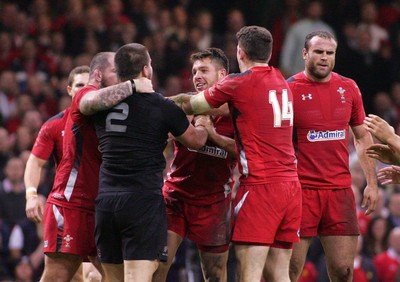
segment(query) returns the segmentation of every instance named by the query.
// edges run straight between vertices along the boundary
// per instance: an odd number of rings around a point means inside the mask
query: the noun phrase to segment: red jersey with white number
[[[208,141],[205,146],[198,150],[191,150],[181,144],[181,143],[174,141],[174,158],[169,169],[163,189],[163,195],[170,197],[179,198],[190,204],[197,205],[211,204],[218,201],[222,200],[230,195],[232,184],[233,186],[233,170],[236,163],[226,151],[220,148],[213,143]],[[234,138],[233,126],[230,117],[223,117],[219,116],[213,118],[214,125],[218,134]]]
[[[94,200],[98,193],[99,173],[101,158],[98,148],[98,141],[91,118],[80,113],[79,108],[80,101],[84,95],[99,88],[91,85],[87,85],[79,90],[73,99],[71,107],[70,115],[67,119],[64,131],[63,152],[63,157],[57,169],[53,187],[48,198],[48,202],[61,206],[80,209],[94,210]]]
[[[58,167],[58,165],[62,157],[62,152],[64,129],[67,118],[70,112],[70,108],[67,109],[50,118],[44,123],[39,132],[34,145],[31,152],[34,156],[43,160],[48,160],[52,154],[55,163]]]
[[[205,98],[212,107],[218,107],[228,101],[235,130],[235,136],[241,176],[240,181],[242,185],[264,183],[270,183],[286,181],[297,181],[296,162],[292,141],[292,127],[293,117],[292,94],[284,78],[278,70],[269,66],[259,66],[239,74],[232,74],[205,91]]]
[[[365,117],[361,94],[359,89],[354,81],[332,72],[331,81],[322,83],[310,81],[302,71],[287,80],[292,91],[294,100],[294,124],[297,135],[298,163],[298,170],[299,178],[303,188],[324,189],[337,189],[351,187],[351,177],[349,169],[349,159],[348,144],[349,126],[357,126],[362,124]]]

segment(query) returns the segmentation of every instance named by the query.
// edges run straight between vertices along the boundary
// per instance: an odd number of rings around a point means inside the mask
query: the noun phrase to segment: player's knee
[[[207,261],[202,262],[203,274],[206,281],[212,282],[223,281],[221,280],[224,275],[226,271],[226,261],[225,263],[223,259],[214,259],[212,262],[207,260]]]
[[[352,281],[353,275],[353,270],[352,266],[346,265],[338,265],[337,267],[333,267],[331,271],[333,272],[329,274],[334,277],[331,278],[332,281],[334,281],[348,282]]]

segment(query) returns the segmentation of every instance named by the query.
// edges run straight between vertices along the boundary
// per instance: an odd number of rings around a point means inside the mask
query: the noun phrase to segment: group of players
[[[222,50],[211,48],[191,55],[193,80],[197,95],[181,94],[168,99],[153,91],[151,57],[143,45],[133,43],[122,46],[116,53],[106,52],[97,54],[92,60],[88,75],[71,72],[70,87],[83,87],[75,93],[71,107],[45,123],[35,143],[25,174],[28,219],[44,222],[45,269],[41,281],[70,281],[85,257],[90,257],[102,275],[103,281],[164,281],[179,246],[186,236],[199,248],[204,281],[226,281],[229,243],[234,243],[238,266],[238,281],[260,281],[263,276],[268,281],[296,281],[301,274],[312,237],[318,235],[324,248],[329,276],[332,281],[352,281],[353,264],[359,231],[349,169],[348,139],[350,126],[354,136],[356,150],[367,180],[362,204],[368,214],[374,211],[378,197],[374,158],[367,157],[367,148],[373,148],[372,131],[364,124],[365,116],[361,94],[355,82],[333,72],[337,42],[330,33],[323,31],[311,32],[305,39],[303,54],[306,70],[286,80],[277,69],[268,65],[272,49],[272,36],[267,29],[256,26],[246,26],[237,33],[237,58],[241,73],[229,75],[228,61]],[[44,210],[37,198],[39,172],[55,147],[59,161],[53,187]],[[163,172],[165,165],[163,153],[170,132],[174,137],[174,157],[164,183]],[[236,194],[232,203],[233,172],[236,162],[241,175]],[[86,76],[87,85],[79,80],[79,76]]]

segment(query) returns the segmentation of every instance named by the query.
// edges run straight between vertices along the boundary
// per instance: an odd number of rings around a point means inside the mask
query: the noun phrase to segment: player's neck
[[[304,73],[304,75],[309,79],[314,82],[322,83],[327,82],[329,82],[331,79],[332,73],[330,72],[326,77],[322,78],[317,77],[313,75],[309,72],[306,70],[302,72]]]
[[[243,72],[248,70],[254,67],[264,67],[268,66],[268,63],[251,62],[247,62],[249,63],[245,63],[240,67],[240,71]]]

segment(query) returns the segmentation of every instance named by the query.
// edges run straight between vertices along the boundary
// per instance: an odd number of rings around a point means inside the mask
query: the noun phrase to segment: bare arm
[[[367,181],[367,185],[364,191],[363,199],[362,203],[362,207],[367,207],[367,211],[364,213],[368,215],[373,212],[376,208],[378,198],[378,194],[377,181],[375,173],[375,159],[367,157],[366,151],[373,143],[372,137],[370,133],[365,129],[363,125],[352,127],[352,129],[354,136],[354,143],[360,164],[364,172]]]
[[[27,218],[37,223],[41,222],[43,217],[43,204],[39,201],[37,193],[37,187],[39,186],[41,174],[43,169],[47,163],[47,161],[39,158],[31,154],[30,155],[27,161],[25,170],[24,175],[24,181],[26,189],[26,212]]]
[[[393,127],[391,126],[384,120],[378,116],[370,114],[364,119],[364,127],[379,140],[383,143],[388,145],[391,150],[396,154],[400,154],[400,136],[396,135]]]
[[[207,140],[208,134],[207,135],[207,130],[202,126],[195,127],[191,124],[190,124],[186,131],[181,135],[176,137],[175,138],[186,147],[197,150],[204,146]]]
[[[205,98],[204,95],[204,91],[202,91],[195,95],[185,94],[181,94],[171,97],[168,98],[172,100],[173,100],[177,105],[183,109],[186,114],[191,115],[195,114],[199,114],[210,111],[212,108],[208,103]]]
[[[211,119],[201,116],[197,118],[195,118],[195,124],[196,126],[201,125],[205,127],[208,133],[208,140],[212,141],[214,143],[222,149],[226,151],[232,156],[236,159],[236,151],[235,140],[226,136],[219,134],[216,130],[211,120]]]
[[[99,111],[110,109],[135,92],[142,92],[144,93],[153,92],[151,80],[143,77],[142,78],[134,79],[134,87],[131,82],[132,81],[127,81],[111,86],[94,91],[88,93],[81,99],[79,107],[80,112],[85,115],[90,115],[94,114]]]
[[[207,115],[220,116],[229,116],[230,114],[230,112],[229,107],[227,103],[224,104],[218,108],[214,108],[208,111],[203,113],[203,114]]]

